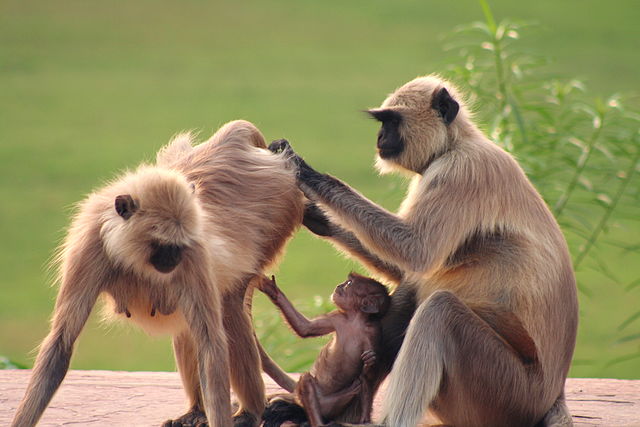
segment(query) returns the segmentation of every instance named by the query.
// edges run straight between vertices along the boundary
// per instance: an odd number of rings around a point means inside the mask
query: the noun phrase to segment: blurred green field
[[[119,171],[150,158],[174,133],[191,128],[205,138],[227,120],[242,118],[255,122],[269,139],[287,137],[314,167],[342,178],[388,209],[395,209],[405,190],[401,178],[378,177],[372,168],[376,126],[359,111],[379,104],[388,92],[417,75],[443,71],[449,59],[440,37],[457,25],[483,19],[476,1],[449,2],[362,0],[349,2],[296,0],[223,2],[177,1],[96,2],[83,0],[57,2],[6,0],[0,4],[0,304],[0,354],[20,364],[31,365],[33,349],[46,333],[55,294],[45,265],[62,236],[72,204]],[[640,8],[635,0],[564,2],[551,1],[523,2],[496,0],[490,2],[496,15],[540,22],[540,27],[522,43],[529,50],[555,59],[548,70],[569,77],[582,76],[596,95],[638,90]],[[581,294],[581,325],[572,376],[640,378],[640,358],[609,365],[610,360],[638,350],[638,340],[616,344],[615,330],[640,304],[640,287],[630,292],[586,268],[577,277],[594,293],[589,299]],[[79,340],[72,369],[174,370],[171,348],[166,338],[153,339],[126,328],[99,325],[94,317]],[[279,283],[292,299],[310,303],[315,295],[325,296],[356,264],[338,255],[332,247],[302,230],[290,245],[284,261],[277,273]],[[640,278],[638,253],[608,259],[624,284]],[[260,319],[276,315],[261,296],[256,307]],[[623,238],[638,243],[640,232],[637,227]],[[284,364],[289,354],[273,354]],[[300,341],[292,338],[292,354]]]

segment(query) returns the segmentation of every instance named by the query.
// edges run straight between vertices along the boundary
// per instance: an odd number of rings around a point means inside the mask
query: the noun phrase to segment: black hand
[[[322,210],[318,206],[311,202],[306,204],[303,220],[303,225],[309,229],[313,233],[320,236],[329,237],[333,235],[333,228],[330,221]]]
[[[289,152],[293,153],[293,151],[289,143],[286,139],[278,139],[280,140],[275,140],[271,142],[268,148],[271,152],[278,154],[287,151],[291,151]]]

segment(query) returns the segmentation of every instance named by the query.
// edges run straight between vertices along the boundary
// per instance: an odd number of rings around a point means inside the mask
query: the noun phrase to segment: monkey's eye
[[[402,121],[402,115],[397,111],[390,109],[372,109],[367,111],[371,117],[380,122],[384,125],[386,124],[397,125]]]

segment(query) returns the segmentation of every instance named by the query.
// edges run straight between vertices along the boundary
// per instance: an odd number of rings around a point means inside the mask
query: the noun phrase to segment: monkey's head
[[[388,96],[379,108],[369,109],[368,113],[381,123],[377,143],[377,167],[383,173],[398,169],[411,171],[420,174],[438,157],[449,149],[455,140],[461,124],[465,119],[467,112],[456,89],[446,81],[434,76],[427,76],[417,78],[407,83]]]
[[[150,167],[142,167],[112,185],[110,193],[111,198],[105,202],[109,211],[104,213],[106,220],[101,231],[105,249],[109,257],[118,264],[141,274],[149,275],[168,274],[175,270],[201,234],[202,216],[193,185],[187,182],[183,176],[170,170]]]
[[[377,317],[382,317],[388,309],[390,304],[390,298],[387,288],[376,280],[352,272],[348,275],[347,280],[336,287],[332,295],[332,300],[339,309],[346,312],[360,312]]]

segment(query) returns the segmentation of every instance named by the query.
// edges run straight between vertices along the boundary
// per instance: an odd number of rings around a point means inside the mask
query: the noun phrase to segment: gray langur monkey
[[[392,366],[383,411],[385,425],[415,427],[429,410],[448,426],[505,426],[572,425],[572,421],[564,400],[564,386],[575,346],[578,312],[575,280],[567,245],[553,216],[514,158],[486,137],[472,121],[471,115],[454,85],[433,75],[412,80],[389,95],[380,107],[369,110],[370,115],[382,123],[377,142],[377,167],[383,172],[398,170],[413,176],[406,198],[397,213],[388,212],[334,177],[317,172],[292,151],[286,140],[271,143],[272,151],[287,151],[298,168],[298,182],[305,195],[317,205],[308,207],[303,223],[313,232],[335,243],[339,248],[361,260],[369,269],[397,285],[389,314],[383,319],[383,348],[387,348],[387,371]],[[410,319],[403,341],[398,338]]]
[[[234,421],[236,425],[255,425],[264,411],[265,393],[260,366],[261,359],[244,300],[247,287],[279,258],[285,244],[301,221],[304,207],[303,195],[297,187],[294,173],[284,158],[267,151],[263,136],[254,125],[246,121],[233,121],[225,125],[206,142],[194,147],[191,135],[181,134],[158,153],[156,165],[142,165],[88,196],[80,205],[57,256],[59,289],[50,332],[41,345],[25,395],[18,408],[12,426],[19,427],[32,426],[36,424],[67,372],[74,344],[99,296],[103,294],[116,317],[127,318],[151,333],[168,333],[172,335],[177,366],[191,406],[188,413],[176,420],[166,421],[165,426],[195,425],[230,426],[232,422],[230,386],[236,391],[240,405]]]

